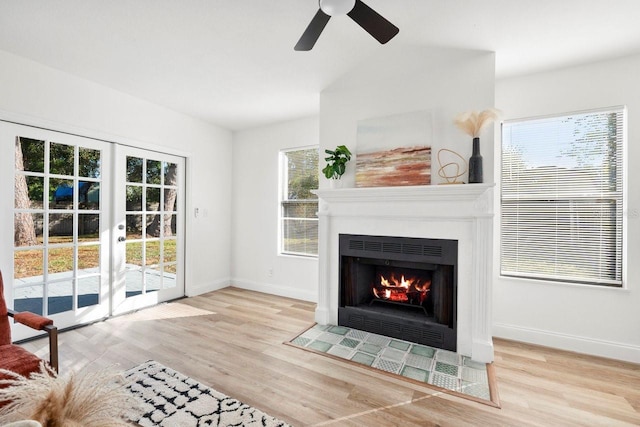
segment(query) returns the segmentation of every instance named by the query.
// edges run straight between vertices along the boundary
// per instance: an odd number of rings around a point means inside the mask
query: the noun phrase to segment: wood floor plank
[[[175,301],[61,333],[59,339],[61,372],[88,367],[92,369],[109,368],[126,369],[152,359],[194,378],[222,392],[297,426],[623,426],[640,425],[640,365],[588,356],[499,339],[495,339],[496,360],[493,365],[497,379],[501,409],[453,396],[384,374],[283,344],[313,323],[315,304],[236,288],[227,288],[199,296]],[[45,338],[22,344],[26,348],[45,358],[48,350]]]

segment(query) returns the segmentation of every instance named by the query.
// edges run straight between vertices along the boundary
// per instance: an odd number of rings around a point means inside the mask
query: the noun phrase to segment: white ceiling
[[[403,45],[438,46],[496,51],[497,77],[503,77],[640,53],[640,0],[365,0],[366,3],[400,28],[400,33],[386,45],[381,45],[346,16],[332,18],[312,52],[294,52],[293,47],[319,7],[315,0],[0,0],[0,49],[233,130],[238,130],[317,113],[320,91],[343,73],[380,49],[393,49]]]

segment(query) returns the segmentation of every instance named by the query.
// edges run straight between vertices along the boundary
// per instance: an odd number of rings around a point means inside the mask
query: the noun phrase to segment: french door
[[[183,158],[124,146],[116,146],[116,171],[115,180],[118,191],[115,206],[115,227],[113,313],[118,314],[183,296],[184,288],[182,269],[184,251],[183,196],[185,162]]]
[[[184,295],[183,265],[184,239],[184,158],[125,147],[109,142],[0,121],[0,146],[4,155],[0,158],[1,194],[5,201],[0,209],[0,235],[4,246],[0,259],[7,301],[18,311],[31,311],[52,318],[59,328],[74,326],[178,297]],[[14,330],[14,339],[28,338],[34,332],[18,325]]]

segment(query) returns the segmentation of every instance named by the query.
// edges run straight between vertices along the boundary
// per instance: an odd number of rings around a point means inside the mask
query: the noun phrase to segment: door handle
[[[126,237],[121,236],[120,237],[119,236],[117,240],[118,242],[122,242],[126,241]]]

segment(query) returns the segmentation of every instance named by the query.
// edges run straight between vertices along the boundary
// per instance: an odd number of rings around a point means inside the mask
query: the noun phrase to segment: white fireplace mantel
[[[319,324],[337,324],[339,280],[339,234],[351,234],[410,237],[458,240],[457,341],[457,352],[480,362],[493,362],[493,344],[491,334],[491,303],[493,211],[493,184],[460,184],[405,187],[352,188],[317,190],[320,201],[319,212],[319,292],[315,318]]]

